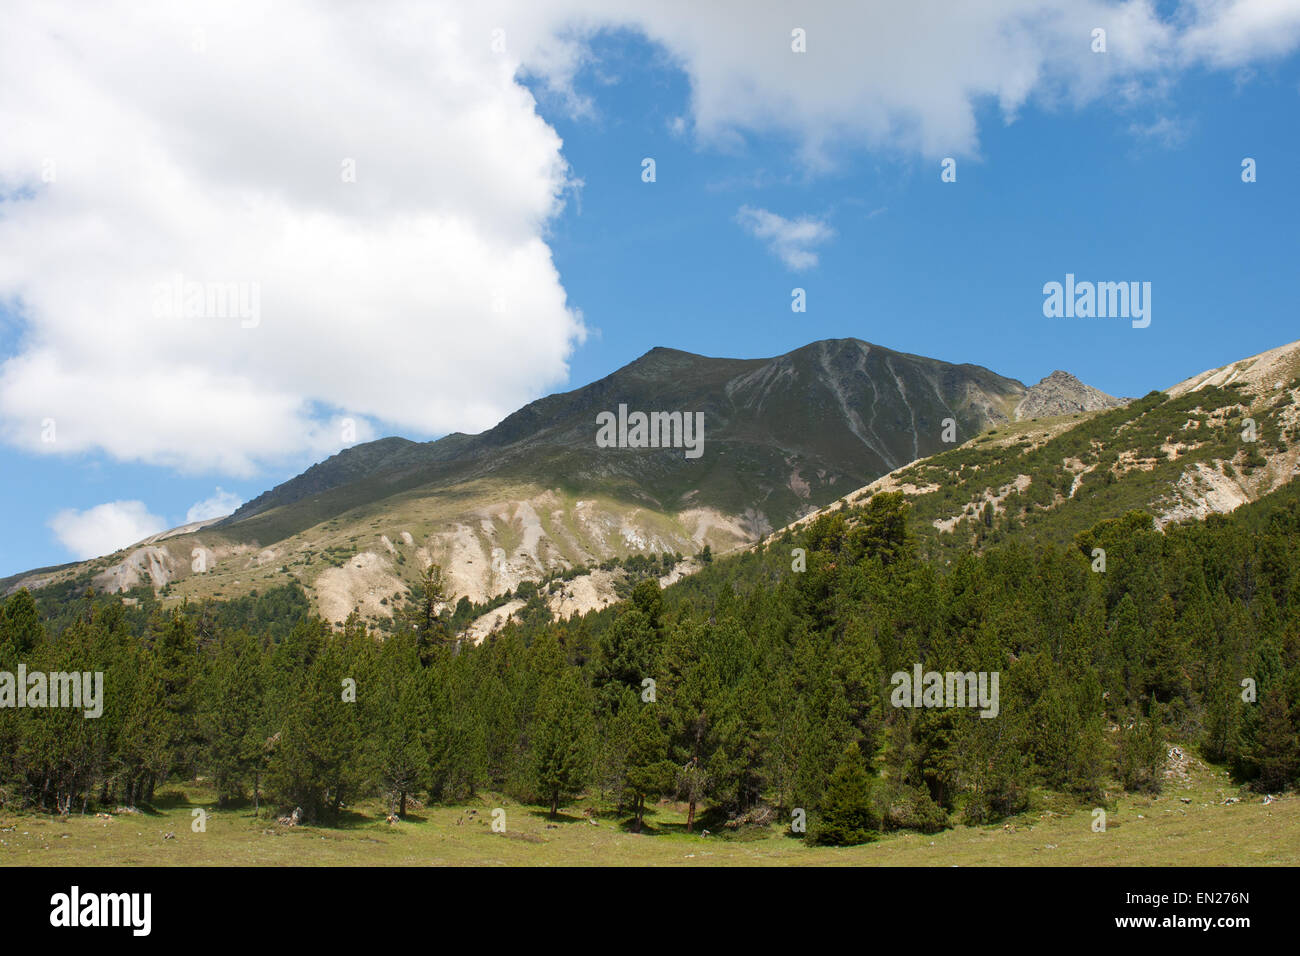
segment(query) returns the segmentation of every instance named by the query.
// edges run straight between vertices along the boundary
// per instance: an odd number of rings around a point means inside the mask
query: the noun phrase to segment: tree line
[[[861,506],[828,514],[751,552],[717,560],[665,591],[649,576],[617,607],[556,623],[539,615],[474,645],[457,639],[452,602],[432,568],[394,633],[379,635],[353,615],[340,630],[307,613],[298,598],[264,595],[262,607],[284,612],[275,624],[213,605],[127,606],[118,598],[89,595],[51,609],[23,590],[0,607],[0,671],[103,671],[106,703],[98,720],[71,709],[0,709],[0,799],[59,812],[149,801],[163,782],[207,777],[224,804],[303,808],[308,819],[329,822],[359,803],[381,797],[400,815],[412,800],[458,803],[480,792],[502,793],[556,813],[572,801],[621,809],[634,830],[662,797],[684,802],[690,830],[752,819],[806,820],[809,840],[856,843],[889,829],[933,831],[959,823],[986,823],[1027,809],[1036,789],[1066,794],[1083,806],[1100,806],[1119,789],[1157,791],[1163,782],[1169,740],[1189,741],[1242,782],[1272,793],[1296,785],[1300,762],[1300,519],[1296,493],[1284,490],[1231,516],[1160,530],[1140,511],[1098,524],[1066,548],[1015,540],[941,564],[919,558],[903,497],[880,493]],[[992,720],[971,709],[891,705],[891,676],[920,664],[926,671],[998,673],[1001,700]]]

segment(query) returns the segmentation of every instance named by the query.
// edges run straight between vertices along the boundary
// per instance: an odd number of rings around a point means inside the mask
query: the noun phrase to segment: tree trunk
[[[696,811],[696,799],[694,795],[692,795],[689,802],[688,815],[686,826],[686,830],[688,833],[692,832]]]
[[[554,820],[556,818],[558,807],[558,791],[553,791],[550,809],[550,819]]]
[[[407,795],[404,790],[400,792],[400,806],[398,816],[404,819],[406,814],[406,809]]]

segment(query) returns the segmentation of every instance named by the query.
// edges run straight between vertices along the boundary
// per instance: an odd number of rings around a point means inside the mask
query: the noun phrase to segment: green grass
[[[1106,833],[1093,832],[1089,808],[1065,808],[1041,797],[1031,811],[996,826],[955,828],[933,835],[895,834],[861,847],[812,848],[775,826],[742,838],[684,833],[684,806],[664,803],[647,815],[647,833],[630,834],[624,816],[602,815],[594,825],[581,816],[581,806],[567,807],[553,824],[540,809],[484,795],[470,805],[413,809],[406,820],[389,826],[378,804],[357,808],[334,827],[279,827],[267,810],[255,818],[250,809],[218,811],[205,787],[168,788],[151,811],[104,818],[74,815],[65,820],[43,815],[0,813],[0,865],[128,866],[133,865],[305,865],[730,866],[734,865],[1045,866],[1300,865],[1300,796],[1291,793],[1265,806],[1261,796],[1240,792],[1216,769],[1195,764],[1188,781],[1172,781],[1160,797],[1122,796],[1109,807]],[[192,809],[207,810],[207,832],[191,832]],[[505,833],[492,832],[490,815],[496,806],[505,809]],[[1224,805],[1234,795],[1242,802]]]

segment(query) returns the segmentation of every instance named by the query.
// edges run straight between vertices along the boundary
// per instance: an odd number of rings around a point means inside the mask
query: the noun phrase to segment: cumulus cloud
[[[9,10],[0,37],[0,186],[0,293],[25,325],[21,348],[0,366],[0,428],[8,441],[44,452],[103,448],[119,458],[245,475],[281,455],[341,448],[338,418],[352,418],[360,441],[380,422],[411,433],[481,430],[567,376],[567,358],[584,333],[581,317],[568,303],[543,233],[571,184],[559,137],[536,113],[533,98],[516,80],[518,60],[491,47],[493,21],[439,4],[368,8],[365,16],[311,3],[132,4],[107,3],[74,13],[39,4]],[[58,443],[40,444],[40,422],[57,422]],[[209,296],[230,288],[242,311]]]
[[[729,0],[702,5],[691,0],[662,0],[654,4],[598,0],[568,0],[569,21],[586,25],[587,33],[573,29],[548,43],[544,71],[555,86],[564,87],[585,63],[581,39],[610,22],[636,30],[665,47],[691,80],[691,127],[703,143],[733,148],[751,133],[788,136],[803,164],[813,172],[838,164],[851,149],[866,148],[931,157],[978,153],[978,114],[988,104],[1011,119],[1036,95],[1046,104],[1087,102],[1112,90],[1116,83],[1173,68],[1179,57],[1179,29],[1158,17],[1148,0],[965,0],[912,0],[908,3],[817,0],[794,7]],[[1090,48],[1093,28],[1108,30],[1107,54],[1097,56]],[[792,50],[792,31],[804,30],[805,53]]]
[[[702,142],[732,147],[752,133],[788,136],[807,169],[815,171],[837,164],[858,147],[932,158],[978,154],[980,113],[991,107],[1010,121],[1032,102],[1051,108],[1096,102],[1126,104],[1135,96],[1161,96],[1181,72],[1192,67],[1233,68],[1291,53],[1300,45],[1300,6],[1292,0],[1189,0],[1172,7],[1147,0],[878,0],[814,0],[794,6],[735,0],[663,0],[650,4],[625,0],[562,0],[534,5],[534,17],[568,25],[568,32],[552,28],[540,68],[556,86],[565,87],[585,64],[583,41],[604,26],[616,25],[640,31],[664,47],[691,80],[691,128]],[[1093,53],[1093,30],[1106,30],[1106,53]],[[791,33],[803,29],[806,53],[793,52]]]
[[[861,148],[929,158],[979,154],[979,121],[989,109],[1010,121],[1033,102],[1057,109],[1102,100],[1122,107],[1163,92],[1189,66],[1242,70],[1300,45],[1300,11],[1278,0],[1192,0],[1162,15],[1150,0],[934,0],[757,4],[743,0],[499,0],[371,3],[364,10],[302,1],[121,2],[75,9],[40,3],[9,4],[0,40],[0,299],[23,323],[19,343],[0,365],[0,438],[39,452],[102,449],[120,459],[245,475],[283,457],[328,452],[388,428],[416,435],[482,429],[566,378],[568,357],[585,335],[581,313],[567,298],[547,243],[547,229],[578,184],[523,78],[533,77],[576,117],[593,116],[593,99],[579,84],[601,31],[630,28],[659,45],[690,82],[689,113],[675,129],[706,147],[734,148],[753,135],[786,137],[805,173],[832,167]],[[1107,53],[1091,52],[1091,33],[1107,30]],[[40,441],[45,419],[57,422],[58,442]],[[806,53],[790,50],[795,28],[806,31]],[[220,296],[231,290],[242,308],[222,308]]]
[[[806,216],[791,220],[761,208],[746,206],[741,206],[736,219],[746,231],[765,242],[771,252],[779,258],[792,270],[801,271],[815,266],[818,261],[817,253],[810,247],[827,242],[835,233],[824,221]]]
[[[150,513],[143,502],[136,500],[124,500],[101,504],[85,510],[65,509],[53,516],[48,523],[62,545],[78,559],[86,559],[108,554],[165,530],[167,526],[163,519]]]
[[[1288,54],[1300,46],[1300,4],[1290,0],[1193,0],[1191,23],[1183,39],[1183,49],[1189,59],[1202,60],[1215,67],[1232,68],[1246,65],[1256,60],[1276,58]]]
[[[189,508],[186,515],[186,524],[190,523],[223,517],[231,513],[244,503],[244,499],[238,495],[217,487],[213,495],[196,503]]]

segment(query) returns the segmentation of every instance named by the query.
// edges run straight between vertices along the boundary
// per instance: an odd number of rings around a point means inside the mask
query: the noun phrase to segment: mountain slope
[[[148,585],[188,597],[230,596],[295,578],[306,586],[315,606],[336,622],[356,607],[373,620],[389,617],[429,560],[444,565],[454,593],[480,603],[548,574],[637,554],[693,554],[707,544],[720,551],[741,545],[900,466],[943,450],[946,421],[961,440],[1053,403],[1085,408],[1107,408],[1119,402],[1059,372],[1031,388],[979,366],[952,364],[849,339],[819,341],[773,359],[711,358],[659,347],[592,385],[539,399],[479,435],[454,434],[425,444],[392,437],[346,449],[249,502],[222,521],[45,575],[11,578],[10,586],[81,578],[106,591]],[[620,409],[702,414],[704,425],[702,455],[689,459],[680,448],[598,448],[597,415]],[[557,601],[556,610],[578,610],[610,600],[612,584],[584,581],[569,587],[570,604]]]
[[[1006,424],[940,455],[899,468],[841,500],[853,505],[880,491],[901,491],[912,503],[915,526],[928,553],[952,556],[967,548],[1016,536],[1063,542],[1101,520],[1138,508],[1150,512],[1159,526],[1231,511],[1290,483],[1300,471],[1300,341],[1205,372],[1122,407]]]
[[[537,400],[478,436],[455,435],[422,445],[392,438],[348,449],[241,507],[220,526],[233,537],[270,543],[361,504],[422,487],[445,487],[486,477],[509,478],[581,490],[595,488],[632,497],[660,510],[694,502],[736,514],[753,507],[770,520],[783,520],[805,507],[805,501],[834,497],[834,486],[844,489],[940,448],[940,421],[952,416],[960,433],[974,434],[991,423],[1008,420],[1027,389],[1020,383],[976,366],[952,365],[847,339],[819,342],[771,360],[714,359],[660,347],[591,386]],[[678,452],[595,448],[596,414],[624,405],[630,410],[702,412],[707,453],[693,462]]]

